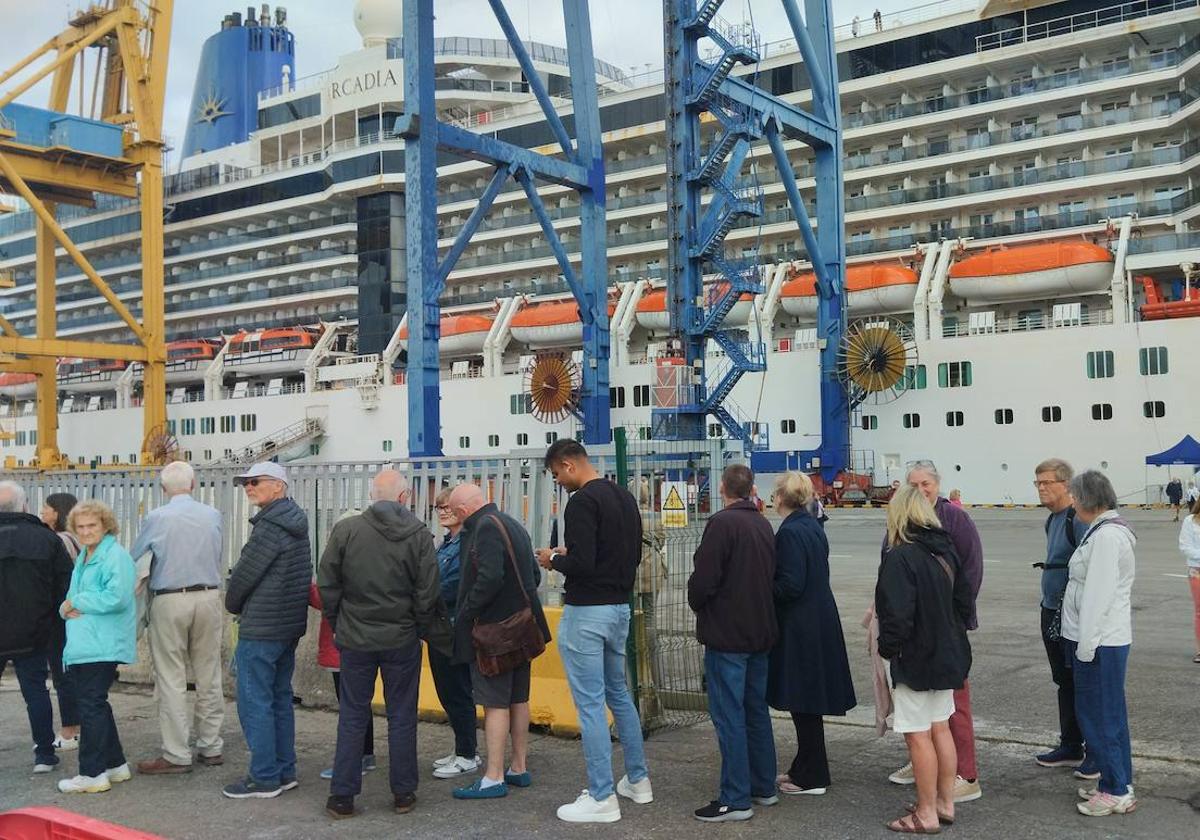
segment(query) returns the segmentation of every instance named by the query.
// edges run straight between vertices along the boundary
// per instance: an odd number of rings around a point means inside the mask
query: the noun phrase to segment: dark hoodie
[[[879,625],[878,651],[881,657],[890,661],[893,682],[919,691],[961,688],[971,668],[971,652],[965,629],[973,611],[971,585],[962,568],[948,532],[938,529],[913,529],[910,543],[901,543],[887,551],[881,564],[875,595],[875,602]]]
[[[261,641],[292,641],[304,635],[307,625],[308,591],[312,576],[312,563],[307,516],[291,498],[283,498],[268,504],[250,519],[253,529],[229,578],[225,600],[227,610],[240,616],[238,638]]]
[[[440,606],[439,574],[433,539],[428,529],[406,508],[395,501],[378,501],[360,515],[337,522],[322,553],[317,578],[324,614],[333,628],[339,648],[373,653],[407,647],[416,642],[432,624]]]

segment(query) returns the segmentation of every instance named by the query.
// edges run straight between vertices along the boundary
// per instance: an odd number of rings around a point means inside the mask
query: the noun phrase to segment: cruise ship
[[[856,397],[848,468],[886,486],[915,458],[932,458],[969,503],[1035,503],[1031,467],[1049,454],[1107,471],[1125,502],[1156,502],[1169,471],[1143,461],[1200,428],[1197,376],[1188,366],[1200,336],[1200,118],[1200,0],[951,2],[838,27],[837,46],[844,133],[848,313],[851,324],[885,324],[904,340],[907,366],[893,387]],[[203,465],[268,456],[309,461],[381,461],[404,457],[407,436],[403,251],[403,142],[392,130],[403,109],[400,4],[360,0],[353,12],[364,46],[317,76],[295,72],[302,50],[279,13],[228,14],[204,47],[178,170],[167,181],[165,234],[169,428],[184,458]],[[510,183],[450,275],[442,300],[443,448],[447,455],[487,456],[540,447],[575,429],[573,418],[538,419],[526,390],[530,363],[541,350],[579,353],[579,314],[519,186]],[[669,339],[663,284],[666,236],[664,106],[661,74],[632,75],[599,60],[595,66],[606,160],[613,424],[649,439],[654,368]],[[765,474],[799,466],[797,453],[816,448],[820,426],[814,282],[766,144],[749,157],[766,204],[760,218],[743,220],[725,240],[736,255],[758,258],[766,292],[738,304],[729,320],[763,336],[767,372],[743,377],[730,397],[733,409],[754,431],[753,463]],[[553,138],[505,40],[446,37],[437,39],[437,101],[443,119],[529,147],[549,150]],[[62,359],[59,368],[60,448],[81,466],[137,462],[141,370],[121,363]],[[60,207],[60,220],[126,305],[140,311],[137,207],[123,199],[88,208]],[[0,291],[0,314],[32,333],[34,318],[34,219],[22,212],[0,221],[0,269],[14,284]],[[58,266],[58,336],[122,342],[123,326],[65,256]],[[0,454],[8,468],[35,466],[36,428],[31,378],[0,374]],[[438,169],[440,245],[448,249],[491,175],[482,162],[448,161]],[[763,31],[760,63],[740,69],[777,96],[804,105],[810,96],[796,43]],[[564,115],[571,111],[566,53],[551,44],[529,43],[536,69]],[[541,190],[567,248],[578,243],[578,206],[572,193],[549,185]],[[802,193],[812,197],[812,171],[803,146],[788,145]],[[227,42],[244,51],[237,74],[219,72]]]

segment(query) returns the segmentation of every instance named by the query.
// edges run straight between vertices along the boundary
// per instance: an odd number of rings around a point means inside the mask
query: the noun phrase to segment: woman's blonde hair
[[[453,488],[448,486],[442,488],[437,494],[434,500],[434,507],[449,505],[448,504]]]
[[[940,528],[941,524],[932,506],[919,489],[910,485],[904,485],[896,491],[888,505],[887,514],[887,532],[888,546],[893,547],[900,543],[910,543],[910,529],[915,527]]]
[[[961,500],[961,490],[957,488],[953,488],[949,493],[947,498],[950,500]]]
[[[91,516],[99,519],[105,534],[118,535],[119,529],[114,513],[108,505],[97,499],[89,499],[78,503],[71,511],[68,517],[68,530],[72,532],[76,531],[76,522],[80,516]]]
[[[814,490],[812,482],[809,476],[799,471],[790,471],[782,474],[776,481],[774,492],[774,503],[776,507],[784,506],[793,511],[804,509],[812,500],[814,496]]]

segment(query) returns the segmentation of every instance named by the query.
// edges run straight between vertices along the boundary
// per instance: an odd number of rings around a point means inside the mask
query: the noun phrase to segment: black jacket
[[[283,498],[270,503],[250,519],[253,529],[229,578],[225,601],[227,611],[240,616],[238,638],[265,641],[289,641],[300,638],[306,632],[309,586],[312,579],[312,562],[306,515],[291,498]]]
[[[580,606],[624,604],[630,600],[642,552],[642,518],[635,499],[626,489],[606,479],[598,478],[589,482],[573,494],[565,509],[565,546],[568,554],[554,557],[552,567],[564,575],[564,604]]]
[[[4,613],[0,625],[0,662],[45,650],[51,640],[62,636],[62,621],[57,610],[66,597],[73,569],[73,564],[60,537],[36,517],[28,513],[0,512],[0,603]]]
[[[409,646],[426,633],[440,606],[438,565],[430,531],[406,508],[394,501],[378,501],[358,516],[352,516],[335,524],[322,555],[317,577],[324,615],[334,630],[338,647],[361,651],[387,651]]]
[[[911,534],[912,542],[899,544],[888,551],[881,564],[875,595],[875,603],[879,626],[878,650],[881,657],[890,661],[893,682],[919,691],[961,688],[969,673],[971,662],[971,649],[966,633],[966,625],[972,615],[972,593],[969,581],[962,571],[949,534],[939,529],[915,529]],[[950,571],[949,575],[938,558],[945,561]]]
[[[470,631],[477,620],[483,624],[502,621],[525,608],[526,602],[520,591],[523,586],[534,615],[547,642],[552,638],[537,593],[540,577],[529,535],[517,520],[499,511],[494,504],[487,504],[466,519],[461,534],[461,575],[454,632],[453,656],[456,662],[469,663],[476,659]],[[520,582],[515,578],[504,540],[490,515],[500,519],[513,545]]]
[[[742,500],[732,504],[710,518],[694,556],[694,570],[688,582],[688,603],[696,614],[697,638],[704,645],[718,651],[733,653],[755,653],[769,651],[778,636],[773,594],[773,581],[775,570],[775,538],[770,524],[750,500]]]

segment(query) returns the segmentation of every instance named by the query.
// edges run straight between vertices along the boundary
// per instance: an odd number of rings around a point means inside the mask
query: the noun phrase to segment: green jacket
[[[334,526],[320,560],[317,577],[324,615],[333,629],[338,648],[368,652],[405,648],[419,638],[442,635],[445,618],[440,596],[438,567],[431,533],[409,510],[396,502],[378,501],[360,515],[343,519]]]
[[[129,554],[112,535],[106,535],[96,547],[81,553],[73,571],[67,598],[82,615],[66,620],[66,642],[63,657],[64,666],[102,662],[132,663],[136,661],[136,607],[134,595],[135,580],[135,565]]]

